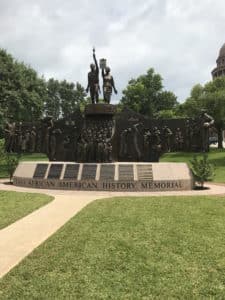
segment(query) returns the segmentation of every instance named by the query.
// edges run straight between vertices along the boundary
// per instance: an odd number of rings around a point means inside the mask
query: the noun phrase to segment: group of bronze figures
[[[40,122],[35,124],[19,123],[7,123],[5,129],[5,147],[7,152],[28,152],[33,153],[35,152],[46,153],[51,161],[101,162],[124,161],[141,161],[145,162],[154,161],[158,161],[161,154],[165,152],[178,151],[192,151],[207,152],[209,149],[209,130],[214,122],[213,118],[204,112],[197,119],[165,120],[163,122],[158,120],[131,118],[125,113],[119,113],[114,116],[102,116],[86,117],[76,118],[68,124],[66,120],[55,121],[50,117],[46,117]]]
[[[5,147],[7,152],[14,152],[21,153],[25,152],[34,153],[34,152],[45,153],[51,161],[103,162],[122,161],[130,161],[157,162],[161,154],[165,152],[176,151],[198,151],[207,152],[209,149],[209,129],[213,126],[214,120],[204,111],[195,119],[154,120],[128,110],[119,113],[115,113],[115,107],[110,104],[111,96],[113,91],[117,93],[112,75],[110,73],[110,69],[106,64],[106,59],[100,59],[100,68],[102,69],[103,89],[103,95],[105,104],[98,104],[99,100],[100,87],[99,78],[99,66],[95,54],[95,49],[93,49],[93,54],[94,64],[89,65],[91,69],[88,75],[88,85],[86,91],[90,91],[90,95],[92,103],[83,117],[80,112],[70,117],[70,121],[61,119],[56,121],[49,115],[39,122],[31,124],[23,123],[8,122],[5,127]],[[96,107],[100,110],[96,113]],[[86,113],[91,110],[93,113]]]
[[[24,152],[32,152],[30,153],[40,150],[37,152],[41,152],[41,149],[37,149],[36,144],[37,135],[37,131],[35,126],[30,127],[29,129],[23,130],[22,129],[22,123],[16,124],[15,122],[9,123],[11,122],[7,122],[5,128],[5,147],[6,151],[10,153],[13,152],[19,152],[17,153]]]
[[[171,128],[167,125],[163,125],[159,127],[153,125],[151,128],[145,128],[141,122],[122,130],[120,134],[120,145],[119,158],[123,161],[158,161],[161,154],[167,152],[175,152],[184,151],[188,152],[192,151],[201,152],[209,152],[209,131],[214,122],[213,118],[204,112],[197,119],[186,119],[177,121],[183,128],[175,127]],[[160,121],[153,120],[153,123],[160,125]],[[163,122],[169,124],[169,120]]]
[[[113,120],[87,120],[86,125],[81,132],[81,135],[77,145],[77,161],[84,162],[113,162],[112,153],[112,140],[114,132],[114,124]]]
[[[94,65],[93,62],[90,66],[90,71],[88,74],[88,85],[86,89],[86,93],[90,91],[90,95],[92,103],[92,104],[100,102],[99,101],[99,93],[101,93],[100,83],[99,80],[99,66],[96,57],[95,53],[95,49],[93,49],[93,53]],[[110,69],[106,64],[106,60],[102,58],[101,63],[102,74],[103,84],[103,94],[104,102],[109,104],[111,99],[112,91],[114,91],[116,95],[117,94],[117,90],[116,90],[113,77],[110,73]]]

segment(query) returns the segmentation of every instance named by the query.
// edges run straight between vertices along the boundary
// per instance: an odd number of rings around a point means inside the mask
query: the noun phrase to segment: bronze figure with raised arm
[[[117,90],[116,90],[113,77],[110,73],[110,68],[108,67],[104,68],[106,69],[102,68],[103,87],[104,101],[109,104],[111,99],[112,91],[113,88],[115,94],[117,94]]]
[[[92,103],[98,103],[99,97],[100,88],[99,85],[99,69],[97,61],[95,54],[95,48],[93,48],[93,53],[94,65],[93,62],[90,66],[91,71],[88,74],[88,85],[86,89],[87,94],[88,93],[90,89],[90,95]]]

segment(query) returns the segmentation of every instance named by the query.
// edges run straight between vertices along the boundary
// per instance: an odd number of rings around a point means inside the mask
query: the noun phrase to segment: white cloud
[[[101,0],[78,0],[74,1],[50,0],[46,1],[42,0],[0,0],[0,47],[5,48],[17,58],[29,64],[45,76],[81,82],[85,86],[89,65],[92,59],[91,54],[92,47],[95,46],[98,58],[105,57],[112,69],[118,90],[122,91],[126,86],[129,79],[138,76],[151,67],[161,74],[164,79],[164,86],[178,95],[180,102],[187,97],[192,86],[197,83],[203,83],[211,79],[211,70],[215,65],[219,49],[225,41],[224,32],[225,4],[224,0],[201,0],[197,1],[191,0],[116,0],[109,2]]]

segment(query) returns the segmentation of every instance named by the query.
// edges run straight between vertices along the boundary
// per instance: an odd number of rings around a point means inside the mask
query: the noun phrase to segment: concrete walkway
[[[4,275],[21,261],[26,256],[42,243],[55,232],[84,207],[91,202],[97,199],[108,198],[118,196],[173,196],[186,195],[190,196],[197,195],[225,195],[225,185],[206,184],[211,189],[201,191],[151,192],[98,192],[70,191],[56,190],[36,189],[22,188],[4,184],[2,180],[0,182],[0,190],[4,190],[22,192],[42,193],[53,196],[55,199],[51,202],[5,228],[0,231],[0,278]]]

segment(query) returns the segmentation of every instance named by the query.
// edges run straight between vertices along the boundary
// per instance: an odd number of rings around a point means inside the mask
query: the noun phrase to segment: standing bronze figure
[[[114,90],[115,94],[117,94],[117,90],[116,90],[113,77],[110,73],[110,68],[108,67],[102,69],[103,87],[104,101],[109,104],[110,102],[111,97],[112,93],[112,89]]]
[[[99,97],[99,93],[100,89],[99,84],[99,69],[95,54],[95,50],[93,47],[93,53],[94,65],[93,62],[90,66],[91,71],[88,74],[88,85],[86,89],[87,94],[88,93],[90,89],[90,94],[92,103],[98,103]]]
[[[208,115],[204,109],[202,109],[200,115],[198,119],[197,124],[199,128],[200,132],[199,140],[201,141],[200,148],[204,152],[208,152],[209,150],[209,128],[214,124],[214,120],[212,116]]]

